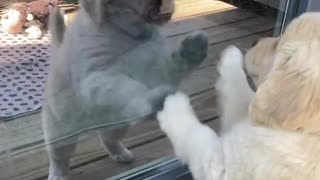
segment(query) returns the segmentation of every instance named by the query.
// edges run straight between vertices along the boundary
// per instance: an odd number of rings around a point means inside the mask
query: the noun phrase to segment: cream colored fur
[[[292,22],[287,28],[285,32],[281,37],[274,55],[274,60],[275,64],[266,80],[261,85],[258,89],[257,94],[250,108],[251,119],[257,123],[268,127],[313,133],[320,133],[320,55],[320,13],[309,13],[303,15]]]
[[[221,89],[227,84],[226,80],[233,80],[224,75],[230,75],[232,71],[237,75],[241,71],[232,68],[228,65],[239,68],[239,50],[233,47],[226,49],[220,65],[221,78],[216,87],[220,96],[224,95],[219,101],[224,113],[227,112],[232,114],[222,116],[222,120],[232,122],[230,129],[219,136],[211,129],[205,125],[201,124],[194,113],[188,97],[182,93],[169,96],[165,102],[164,110],[158,113],[158,118],[162,129],[168,136],[173,145],[177,157],[188,164],[195,180],[320,180],[320,137],[315,132],[317,126],[309,126],[318,124],[317,117],[319,109],[318,98],[319,94],[318,89],[320,78],[320,66],[319,58],[320,52],[319,23],[320,16],[317,12],[301,16],[292,22],[285,33],[280,39],[275,56],[274,64],[265,79],[259,87],[251,107],[250,118],[247,117],[248,111],[238,110],[244,107],[233,108],[236,106],[248,104],[249,96],[240,94],[249,87],[235,87],[225,91]],[[305,132],[297,132],[293,126],[298,124]],[[224,117],[235,117],[236,120],[225,119]],[[239,91],[239,96],[232,96]]]
[[[246,120],[248,117],[248,108],[251,101],[254,95],[254,93],[250,88],[247,83],[245,74],[242,68],[243,56],[240,50],[234,46],[230,46],[223,52],[220,63],[218,67],[218,71],[220,75],[220,77],[215,84],[217,93],[217,97],[219,98],[219,102],[224,102],[220,104],[221,118],[221,128],[222,132],[228,131],[233,125],[241,120]],[[236,87],[236,91],[233,89]],[[241,94],[241,96],[238,95]]]
[[[274,61],[275,52],[277,47],[279,38],[277,37],[267,37],[269,38],[264,38],[260,40],[257,44],[248,51],[245,56],[243,65],[247,72],[247,76],[249,76],[252,80],[255,86],[257,87],[264,81],[266,77],[269,73],[273,65]]]

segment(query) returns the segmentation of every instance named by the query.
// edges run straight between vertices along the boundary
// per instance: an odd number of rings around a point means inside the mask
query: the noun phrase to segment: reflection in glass
[[[44,37],[35,40],[23,32],[16,35],[10,34],[1,29],[0,36],[0,125],[0,179],[45,179],[50,172],[52,178],[66,176],[70,173],[70,177],[76,179],[104,179],[165,157],[172,158],[172,148],[159,129],[155,117],[156,112],[162,108],[163,98],[179,89],[190,95],[197,113],[201,120],[213,127],[217,127],[217,111],[213,86],[217,73],[215,68],[221,52],[227,45],[235,44],[244,51],[251,47],[252,42],[266,36],[277,35],[280,22],[285,10],[279,6],[260,1],[176,0],[139,0],[135,1],[121,0],[113,1],[109,4],[102,1],[84,0],[81,9],[75,1],[65,1],[59,6],[65,12],[62,18],[57,12],[55,21],[51,20],[51,30],[52,36],[44,31]],[[134,163],[122,165],[113,161],[126,163],[133,161],[133,155],[135,159]],[[3,5],[2,12],[6,12],[8,5]],[[201,29],[204,33],[191,33]],[[49,49],[51,39],[54,44]]]

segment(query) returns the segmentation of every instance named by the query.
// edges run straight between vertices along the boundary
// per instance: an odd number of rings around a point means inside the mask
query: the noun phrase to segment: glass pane
[[[30,7],[43,7],[47,13],[57,13],[53,8],[54,4],[40,4],[36,1],[19,0],[19,4],[14,4],[9,1],[0,2],[1,25],[0,43],[0,179],[20,180],[47,179],[49,172],[52,180],[59,177],[81,180],[99,180],[118,175],[122,175],[154,165],[174,157],[172,147],[159,128],[155,116],[166,96],[178,89],[188,93],[191,97],[193,105],[200,119],[214,128],[218,128],[214,83],[217,76],[216,67],[222,50],[231,44],[235,44],[245,52],[257,40],[263,37],[279,35],[290,3],[286,1],[252,0],[137,0],[133,1],[125,0],[108,1],[104,0],[82,0],[80,7],[77,0],[55,1],[65,13],[59,20],[59,12],[54,20],[50,21],[53,38],[47,29],[48,16]],[[207,35],[197,33],[189,34],[200,29]],[[62,22],[62,18],[66,25],[66,33]],[[208,39],[208,52],[207,47],[206,35]]]

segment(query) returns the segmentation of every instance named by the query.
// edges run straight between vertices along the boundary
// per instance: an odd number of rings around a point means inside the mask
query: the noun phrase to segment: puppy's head
[[[140,19],[147,23],[160,25],[164,24],[170,20],[174,12],[175,7],[174,0],[80,0],[81,8],[82,6],[89,15],[90,15],[93,20],[99,24],[105,23],[109,20],[110,16],[117,16],[125,14],[129,23],[131,19]]]
[[[253,91],[256,91],[257,87],[263,82],[267,75],[270,71],[273,65],[274,59],[279,38],[264,38],[260,40],[246,53],[243,64],[243,68],[247,78],[249,86],[250,86]]]
[[[250,106],[250,112],[251,120],[258,124],[274,128],[297,131],[301,131],[309,133],[320,133],[320,113],[319,109],[320,105],[320,23],[320,13],[307,13],[294,20],[287,28],[284,34],[280,37],[274,57],[274,64],[270,72],[267,77],[258,88],[256,95]]]

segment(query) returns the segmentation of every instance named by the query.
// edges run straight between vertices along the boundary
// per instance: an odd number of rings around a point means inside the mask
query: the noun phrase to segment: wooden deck
[[[215,92],[213,87],[217,74],[215,68],[221,52],[228,45],[235,44],[243,49],[249,48],[253,41],[262,37],[272,35],[275,21],[273,17],[262,17],[245,10],[240,9],[219,1],[211,0],[176,0],[177,10],[173,22],[165,26],[162,31],[168,38],[168,40],[172,46],[176,46],[178,41],[186,36],[188,32],[201,29],[207,32],[210,38],[209,57],[194,74],[183,83],[181,88],[192,97],[192,102],[200,119],[214,128],[218,128],[217,113],[215,102]],[[127,137],[124,141],[127,147],[131,148],[137,160],[132,164],[128,165],[120,165],[112,162],[105,151],[99,143],[97,137],[92,137],[83,141],[78,145],[76,153],[72,158],[71,167],[72,180],[101,180],[140,166],[166,156],[171,157],[173,152],[169,142],[165,136],[159,129],[156,121],[153,122],[141,124],[131,129]],[[46,179],[48,168],[48,158],[44,147],[40,146],[43,141],[43,134],[41,126],[40,114],[37,114],[5,123],[0,125],[0,180],[23,180]]]

